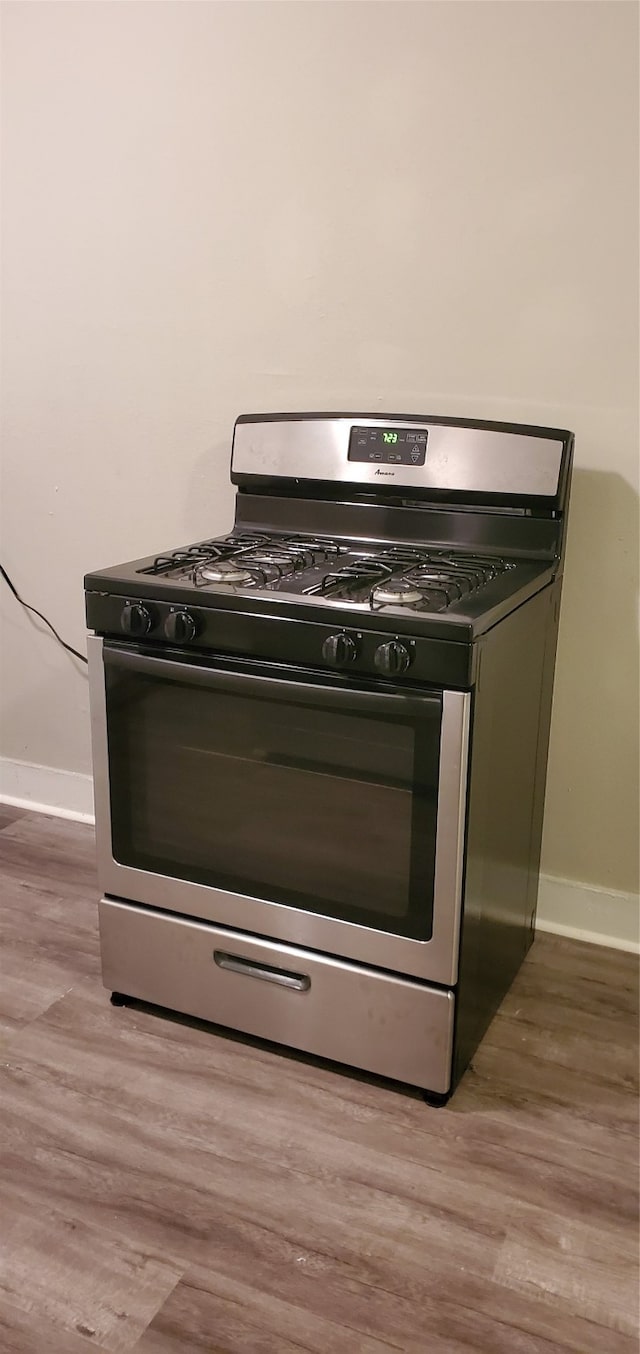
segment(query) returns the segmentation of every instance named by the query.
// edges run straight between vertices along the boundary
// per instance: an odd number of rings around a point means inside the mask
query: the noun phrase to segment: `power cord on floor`
[[[20,605],[37,616],[51,631],[63,648],[85,664],[88,662],[87,658],[72,646],[62,639],[53,625],[43,614],[34,607],[24,601],[17,590],[3,566],[0,563],[0,572],[8,586]]]

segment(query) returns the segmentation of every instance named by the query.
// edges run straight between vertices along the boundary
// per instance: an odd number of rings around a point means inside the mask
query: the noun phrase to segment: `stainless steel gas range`
[[[535,916],[548,741],[573,435],[556,429],[429,417],[352,414],[242,415],[235,424],[230,474],[237,488],[235,523],[231,534],[91,574],[85,579],[89,649],[103,979],[117,1001],[136,998],[420,1087],[432,1100],[447,1099],[532,943]]]

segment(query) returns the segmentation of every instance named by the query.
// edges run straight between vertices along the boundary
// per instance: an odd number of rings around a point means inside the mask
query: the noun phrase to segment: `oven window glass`
[[[416,721],[358,712],[355,695],[345,711],[323,707],[321,685],[311,704],[296,702],[295,682],[287,683],[292,695],[266,699],[106,666],[107,703],[113,854],[122,864],[282,904],[417,939],[431,936],[441,703],[437,697],[423,702],[424,711]]]

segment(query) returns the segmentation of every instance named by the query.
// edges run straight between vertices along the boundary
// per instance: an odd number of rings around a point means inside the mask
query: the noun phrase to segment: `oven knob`
[[[125,634],[140,637],[146,635],[152,626],[152,618],[150,612],[140,603],[127,603],[122,610],[120,621],[121,628]]]
[[[391,640],[377,648],[374,657],[374,661],[377,668],[384,673],[390,675],[397,675],[407,671],[412,661],[412,656],[410,650],[398,640]]]
[[[322,655],[326,662],[332,666],[339,667],[345,666],[354,661],[357,656],[357,646],[355,640],[343,632],[328,636],[322,646]]]
[[[167,638],[174,642],[187,643],[194,639],[196,635],[196,622],[187,611],[183,610],[170,613],[166,618],[164,624],[164,631]]]

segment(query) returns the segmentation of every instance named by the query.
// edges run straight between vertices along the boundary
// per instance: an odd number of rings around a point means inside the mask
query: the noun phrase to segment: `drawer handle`
[[[308,975],[298,974],[269,965],[256,963],[248,959],[219,950],[214,950],[213,955],[214,961],[218,967],[243,975],[256,978],[282,986],[295,991],[308,991],[311,985],[311,980]]]

